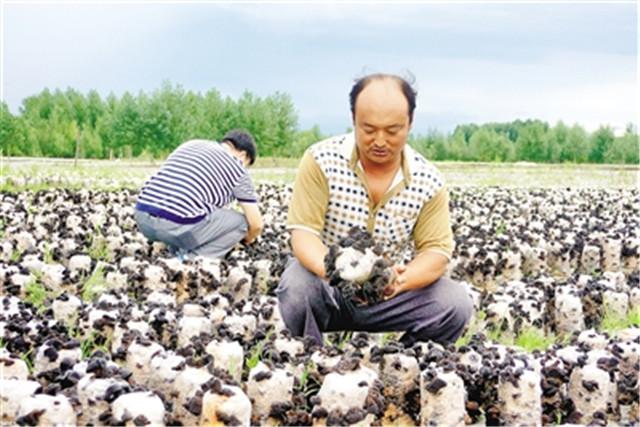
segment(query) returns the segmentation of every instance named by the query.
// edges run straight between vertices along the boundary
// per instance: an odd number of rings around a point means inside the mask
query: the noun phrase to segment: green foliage
[[[20,355],[20,359],[24,361],[26,363],[29,373],[33,373],[34,367],[32,358],[33,356],[33,348],[29,348],[29,350]]]
[[[343,349],[346,344],[351,340],[354,331],[342,331],[340,332],[336,332],[328,334],[325,334],[324,340],[326,345],[333,346],[339,349]],[[390,335],[386,336],[390,338]],[[383,337],[384,340],[384,334]]]
[[[43,311],[45,308],[45,302],[48,296],[48,293],[44,286],[41,283],[38,277],[36,277],[28,282],[25,287],[26,301],[34,305],[39,311]]]
[[[458,348],[464,345],[468,345],[474,335],[480,332],[484,333],[488,341],[508,346],[517,346],[528,352],[532,352],[536,350],[545,350],[558,341],[554,334],[545,334],[543,330],[532,326],[526,327],[515,336],[509,331],[502,331],[497,328],[484,328],[484,321],[486,315],[483,311],[479,311],[477,315],[471,320],[464,335],[457,340],[455,344]]]
[[[10,261],[14,263],[20,262],[19,261],[22,255],[22,251],[21,251],[17,248],[15,248],[12,252],[10,256]]]
[[[237,99],[224,97],[215,88],[204,93],[186,90],[179,85],[165,82],[153,92],[125,93],[120,96],[111,94],[103,99],[94,89],[85,94],[73,89],[51,91],[47,89],[24,100],[18,114],[13,115],[4,102],[0,102],[0,136],[3,156],[29,156],[98,158],[107,159],[128,157],[163,158],[184,141],[195,138],[220,140],[225,132],[233,128],[244,128],[252,132],[257,142],[259,156],[278,156],[299,158],[310,144],[326,138],[317,125],[305,131],[298,129],[298,118],[294,104],[288,94],[278,92],[262,98],[247,90]],[[543,121],[527,119],[504,123],[464,124],[457,126],[451,135],[432,130],[423,135],[410,136],[409,143],[430,160],[478,161],[495,162],[504,161],[625,163],[638,165],[639,147],[637,130],[630,124],[624,136],[616,137],[611,128],[605,126],[590,135],[579,125],[568,126],[559,121],[554,127]]]
[[[250,370],[256,367],[261,360],[262,356],[262,352],[264,345],[264,341],[260,341],[255,345],[251,348],[250,355],[247,359],[246,365],[249,371]]]
[[[304,390],[308,380],[310,372],[312,371],[314,366],[314,361],[310,361],[306,364],[305,364],[299,380],[299,382],[300,388]]]
[[[554,334],[545,335],[544,331],[535,327],[528,327],[521,331],[516,338],[514,344],[517,346],[522,348],[528,352],[531,352],[535,350],[545,350],[556,342],[556,338]]]
[[[465,345],[468,345],[472,337],[477,333],[482,331],[484,326],[484,321],[486,318],[486,314],[483,310],[479,310],[470,320],[464,333],[455,343],[455,346],[458,348]]]
[[[305,404],[303,405],[306,410],[310,410],[310,406],[308,403],[311,396],[315,395],[319,392],[321,385],[316,376],[312,374],[316,367],[314,362],[310,361],[305,364],[303,370],[299,379],[299,382],[296,388],[298,390],[305,396]]]
[[[629,124],[626,129],[625,133],[622,137],[614,139],[612,143],[608,147],[604,153],[604,163],[617,163],[638,164],[640,161],[640,146],[637,133],[634,132],[633,125]]]
[[[600,127],[591,137],[591,148],[589,156],[589,160],[594,163],[602,163],[604,160],[605,154],[610,148],[613,144],[615,137],[613,132],[611,128],[607,127]]]
[[[92,301],[96,298],[101,294],[106,291],[108,287],[108,283],[106,282],[103,265],[98,264],[92,273],[83,284],[81,293],[83,301],[88,302]]]
[[[50,91],[46,89],[39,94],[24,99],[20,115],[13,116],[5,103],[0,103],[0,137],[6,142],[6,155],[15,156],[77,157],[104,158],[139,156],[144,152],[156,158],[165,157],[185,140],[197,138],[220,140],[226,131],[235,128],[245,128],[254,134],[260,156],[282,155],[289,156],[297,138],[297,115],[290,95],[278,93],[262,98],[247,91],[238,99],[224,98],[215,89],[203,94],[184,90],[165,81],[160,88],[150,93],[140,92],[136,95],[126,91],[120,98],[112,94],[103,100],[95,90],[85,95],[72,89]]]
[[[517,120],[507,123],[466,124],[457,126],[452,135],[445,135],[434,130],[429,130],[427,135],[411,136],[408,143],[430,160],[478,161],[489,162],[515,161],[545,162],[550,163],[563,162],[584,163],[588,162],[601,163],[617,163],[638,164],[638,154],[640,150],[637,131],[632,124],[628,125],[624,136],[615,137],[610,127],[602,127],[591,135],[578,125],[570,127],[561,122],[550,128],[548,123],[538,120]]]
[[[625,314],[618,313],[611,310],[605,309],[605,312],[600,324],[599,329],[601,332],[605,332],[612,335],[621,330],[631,327],[640,327],[640,307],[636,307]]]
[[[104,339],[101,335],[96,333],[95,331],[91,331],[88,337],[80,342],[81,356],[82,359],[86,359],[90,357],[95,351],[100,350],[106,354],[110,354],[111,338]]]
[[[108,248],[106,239],[104,237],[101,233],[100,229],[96,227],[90,239],[91,241],[90,246],[88,250],[88,255],[93,259],[103,261],[110,262],[112,258],[112,255]]]
[[[53,253],[51,249],[48,244],[44,243],[44,250],[43,259],[44,263],[49,264],[50,264],[54,263],[53,254]]]
[[[267,332],[267,333],[264,339],[254,345],[250,351],[250,355],[246,361],[247,373],[256,366],[262,360],[262,356],[263,350],[265,343],[269,342],[273,335],[273,331],[271,330]]]
[[[397,332],[389,331],[391,332],[385,332],[383,333],[380,341],[380,345],[384,346],[393,340],[397,340],[400,338],[401,334]]]

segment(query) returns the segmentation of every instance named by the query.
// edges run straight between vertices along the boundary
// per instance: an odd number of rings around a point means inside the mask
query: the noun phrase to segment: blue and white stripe
[[[213,141],[193,140],[183,144],[172,153],[157,173],[152,176],[144,186],[138,198],[137,209],[181,223],[191,223],[199,221],[207,214],[230,203],[235,198],[242,202],[252,203],[257,201],[253,185],[241,161],[229,153],[219,144]]]

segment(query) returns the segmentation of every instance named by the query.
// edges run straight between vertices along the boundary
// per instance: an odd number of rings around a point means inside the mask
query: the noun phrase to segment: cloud
[[[636,97],[638,88],[635,59],[620,55],[568,54],[561,56],[549,56],[536,63],[528,64],[505,64],[488,60],[430,61],[422,65],[423,76],[433,76],[420,81],[420,101],[418,105],[420,112],[431,114],[444,112],[457,113],[477,122],[508,121],[520,118],[538,118],[552,122],[560,120],[569,123],[579,122],[591,130],[606,122],[620,129],[636,117]]]
[[[633,99],[637,86],[635,8],[629,5],[361,4],[249,5],[221,4],[18,5],[13,3],[5,5],[4,39],[5,53],[4,70],[5,98],[14,112],[24,97],[40,92],[45,87],[72,87],[84,91],[94,88],[103,94],[156,89],[165,78],[192,90],[205,91],[212,88],[234,97],[247,90],[264,97],[277,91],[290,93],[300,115],[300,125],[315,124],[341,132],[349,123],[347,96],[353,78],[367,71],[393,72],[412,71],[418,79],[420,93],[415,128],[422,133],[428,127],[451,128],[456,122],[510,120],[524,116],[583,123],[624,123],[634,119],[636,108]]]

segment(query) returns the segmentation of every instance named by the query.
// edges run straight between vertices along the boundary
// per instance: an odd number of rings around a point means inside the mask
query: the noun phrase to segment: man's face
[[[398,83],[392,79],[372,80],[361,92],[356,99],[354,120],[355,136],[361,160],[369,164],[385,165],[399,161],[403,149],[406,143],[410,128],[408,109],[408,103]]]

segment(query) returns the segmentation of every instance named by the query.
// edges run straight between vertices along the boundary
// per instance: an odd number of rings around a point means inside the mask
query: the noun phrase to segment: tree
[[[611,145],[608,148],[604,155],[604,161],[607,163],[617,163],[638,164],[640,160],[639,158],[640,146],[637,132],[634,129],[633,125],[629,124],[626,128],[625,133],[623,136],[615,138]]]
[[[298,158],[302,156],[307,148],[313,144],[326,138],[326,136],[322,134],[318,125],[314,125],[311,129],[303,131],[297,132],[294,138],[289,151],[291,157]]]
[[[567,132],[566,141],[561,151],[560,157],[562,161],[569,161],[575,163],[583,163],[587,161],[589,153],[589,147],[588,136],[585,130],[578,125],[573,125]]]
[[[615,136],[612,129],[608,126],[601,126],[591,135],[591,149],[589,155],[589,161],[596,163],[603,163],[605,154],[615,139]]]
[[[533,121],[526,124],[520,131],[516,143],[516,155],[517,159],[522,160],[543,162],[547,160],[548,142],[548,137],[545,126],[541,121]]]
[[[20,149],[17,131],[17,121],[19,120],[12,115],[6,103],[3,100],[0,104],[0,150],[2,154],[7,156],[23,154]]]
[[[556,122],[556,126],[549,130],[548,135],[548,150],[547,157],[548,161],[555,163],[563,160],[562,155],[564,149],[567,143],[568,129],[566,125],[562,121]]]
[[[473,134],[469,142],[469,150],[476,155],[476,159],[480,161],[501,161],[510,160],[513,155],[513,149],[512,144],[506,136],[497,133],[492,129],[483,127]]]

